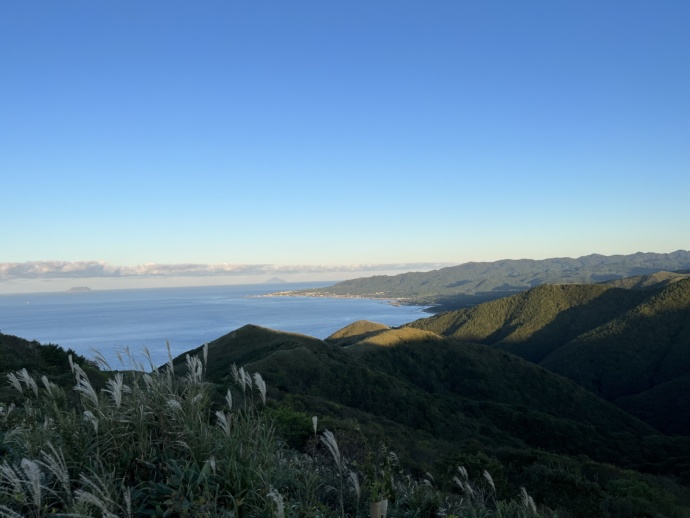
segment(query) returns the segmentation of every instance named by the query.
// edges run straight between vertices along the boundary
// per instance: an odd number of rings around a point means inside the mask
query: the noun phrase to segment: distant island
[[[89,287],[85,286],[76,286],[78,287],[73,287],[66,291],[74,293],[83,292],[88,292],[92,291]]]
[[[285,283],[288,282],[283,279],[277,277],[273,277],[264,282],[264,284],[274,284]]]

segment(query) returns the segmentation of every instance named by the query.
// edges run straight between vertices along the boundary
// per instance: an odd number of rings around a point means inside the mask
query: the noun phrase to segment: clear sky
[[[419,268],[486,260],[671,251],[690,248],[690,1],[638,0],[347,1],[71,0],[6,0],[0,3],[0,264],[36,261],[99,261],[128,268],[146,264],[278,265],[319,265],[338,270],[337,265],[419,264]]]

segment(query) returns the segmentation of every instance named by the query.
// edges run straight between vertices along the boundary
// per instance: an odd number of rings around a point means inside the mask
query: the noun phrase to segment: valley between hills
[[[96,505],[79,496],[99,485],[83,473],[116,473],[107,485],[140,489],[129,493],[135,515],[163,515],[172,509],[198,515],[211,509],[210,489],[236,484],[214,500],[216,516],[231,510],[235,516],[278,516],[271,490],[280,496],[285,516],[364,516],[364,498],[355,497],[353,476],[361,490],[372,491],[372,479],[383,472],[392,516],[690,516],[690,252],[678,253],[491,263],[474,263],[427,273],[349,281],[319,291],[362,297],[364,292],[404,295],[412,300],[456,308],[395,328],[368,321],[354,322],[324,340],[249,324],[155,368],[117,374],[61,348],[0,334],[0,368],[13,385],[0,388],[0,456],[5,474],[0,486],[0,505],[17,513],[32,507],[30,499],[19,504],[1,495],[12,494],[12,471],[22,487],[31,454],[48,466],[46,443],[76,452],[110,448],[126,435],[128,448],[101,460],[105,470],[82,457],[68,469],[74,487],[60,490],[71,496],[48,501],[54,512]],[[196,445],[224,430],[236,450],[226,451],[209,439],[205,450]],[[132,427],[139,407],[150,409],[145,436]],[[124,418],[113,396],[117,391],[122,399],[143,397]],[[204,411],[180,429],[173,416],[191,414],[194,398]],[[223,483],[211,477],[211,455],[227,473]],[[394,467],[379,455],[381,449],[395,452]],[[338,454],[328,444],[326,429],[334,432]],[[28,380],[44,377],[43,388],[34,390]],[[81,428],[97,430],[77,444]],[[256,425],[255,433],[242,436],[242,429]],[[86,418],[69,418],[77,407]],[[147,448],[129,451],[143,439]],[[168,396],[146,395],[155,388]],[[125,505],[113,495],[113,507]],[[289,464],[292,476],[279,470]],[[518,497],[523,486],[529,498]],[[99,433],[110,438],[100,444]]]

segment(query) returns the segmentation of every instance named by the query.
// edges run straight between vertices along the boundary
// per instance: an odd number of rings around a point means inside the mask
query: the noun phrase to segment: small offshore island
[[[68,290],[67,291],[71,293],[78,293],[89,292],[93,291],[92,289],[86,286],[76,286],[78,287],[73,287]]]

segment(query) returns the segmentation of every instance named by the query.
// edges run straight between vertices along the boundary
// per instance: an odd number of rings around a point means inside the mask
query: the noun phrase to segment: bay
[[[150,352],[154,365],[160,365],[167,361],[166,341],[170,342],[171,352],[175,356],[219,337],[247,324],[253,324],[277,330],[305,334],[323,339],[337,330],[357,320],[366,319],[392,326],[397,326],[428,315],[424,306],[395,306],[384,300],[299,297],[269,297],[261,296],[279,291],[324,287],[333,283],[287,283],[273,285],[269,284],[116,290],[0,295],[0,332],[44,343],[53,343],[92,359],[99,351],[114,368],[121,368],[116,353],[128,349],[137,355],[146,347]]]

